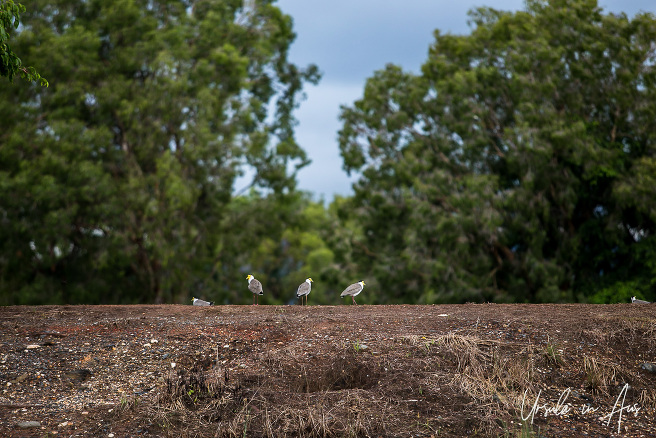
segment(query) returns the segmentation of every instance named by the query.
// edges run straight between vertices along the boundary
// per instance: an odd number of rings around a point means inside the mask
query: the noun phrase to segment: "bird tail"
[[[208,305],[212,306],[216,303],[213,301],[212,301],[208,303],[210,304]]]

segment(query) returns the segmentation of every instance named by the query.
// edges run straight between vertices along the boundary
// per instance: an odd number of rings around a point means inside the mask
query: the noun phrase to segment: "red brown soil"
[[[643,363],[656,363],[656,305],[525,305],[468,304],[421,306],[229,306],[199,307],[177,305],[0,307],[0,437],[182,437],[249,436],[456,436],[631,437],[656,436],[656,375],[642,368]],[[532,426],[521,429],[521,399],[526,390],[525,418],[540,393]],[[24,421],[39,421],[39,427],[20,428]],[[609,418],[614,406],[625,410]]]

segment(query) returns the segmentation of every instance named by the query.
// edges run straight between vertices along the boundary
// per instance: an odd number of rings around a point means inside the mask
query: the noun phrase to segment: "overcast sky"
[[[279,0],[277,4],[285,13],[292,16],[297,37],[291,48],[290,61],[300,66],[315,63],[323,74],[319,86],[305,85],[306,99],[296,113],[299,124],[296,130],[297,141],[306,151],[313,162],[298,173],[299,188],[313,193],[315,197],[330,202],[335,194],[348,195],[352,193],[351,185],[354,179],[347,176],[343,169],[337,141],[337,133],[340,128],[338,117],[340,105],[350,105],[361,96],[366,79],[389,62],[401,66],[404,70],[418,73],[421,65],[426,61],[429,46],[433,41],[433,31],[438,28],[441,33],[464,34],[469,33],[467,11],[478,6],[487,6],[502,10],[518,10],[523,8],[524,0],[332,0],[324,1],[302,0]],[[656,13],[656,2],[652,0],[599,0],[599,5],[607,12],[625,12],[630,18],[640,11]]]

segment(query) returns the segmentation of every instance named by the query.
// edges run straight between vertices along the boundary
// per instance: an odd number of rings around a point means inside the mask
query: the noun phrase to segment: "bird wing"
[[[263,290],[262,285],[259,280],[253,279],[249,284],[248,289],[254,294],[263,295]]]
[[[309,283],[305,282],[298,287],[297,292],[297,297],[298,297],[310,294],[311,286]]]
[[[343,297],[349,295],[355,295],[359,293],[362,289],[362,285],[359,283],[354,283],[349,286],[344,290],[340,296],[341,297]]]
[[[198,299],[196,299],[195,301],[194,299],[193,305],[198,306],[210,306],[211,304],[210,302]]]

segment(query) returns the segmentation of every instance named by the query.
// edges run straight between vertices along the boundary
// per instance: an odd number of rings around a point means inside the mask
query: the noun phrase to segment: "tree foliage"
[[[361,172],[353,198],[345,210],[361,227],[361,236],[352,248],[357,265],[373,274],[393,301],[430,302],[475,300],[518,301],[624,300],[633,294],[656,297],[656,217],[654,213],[656,134],[656,21],[651,14],[640,14],[629,20],[625,15],[604,14],[595,0],[528,0],[524,11],[509,13],[483,7],[471,12],[472,35],[462,36],[437,33],[420,75],[408,74],[392,64],[368,79],[362,98],[341,112],[340,146],[346,170]]]
[[[252,191],[248,196],[240,197],[232,204],[230,221],[242,224],[231,233],[226,233],[223,244],[228,262],[221,265],[221,269],[230,269],[236,265],[244,267],[264,284],[265,290],[264,303],[290,304],[295,302],[297,287],[308,277],[313,277],[312,291],[308,302],[312,304],[335,304],[343,288],[345,267],[347,263],[338,263],[336,258],[345,259],[338,243],[342,240],[338,237],[344,226],[335,214],[334,209],[326,209],[322,202],[313,202],[308,194],[297,192],[278,197],[272,196],[264,197]],[[243,288],[237,288],[226,302],[238,302],[243,293]]]
[[[20,3],[16,3],[12,0],[0,0],[0,76],[6,76],[11,83],[16,73],[28,81],[38,82],[42,85],[47,86],[49,85],[48,81],[39,74],[34,67],[23,65],[21,59],[15,54],[7,43],[8,38],[11,30],[19,27],[20,23],[20,14],[25,12],[25,7]]]
[[[309,161],[295,140],[293,110],[298,104],[303,82],[319,80],[316,66],[301,69],[287,61],[287,51],[294,37],[291,20],[269,1],[159,0],[39,0],[31,4],[15,46],[47,68],[54,85],[48,89],[0,89],[0,241],[0,289],[5,303],[82,302],[185,302],[193,295],[226,301],[244,287],[247,266],[241,253],[250,254],[250,231],[244,228],[249,210],[262,227],[282,229],[276,211],[285,207],[285,199],[295,192],[295,171]],[[233,196],[235,179],[247,168],[254,170],[253,187],[262,199],[255,211]]]

